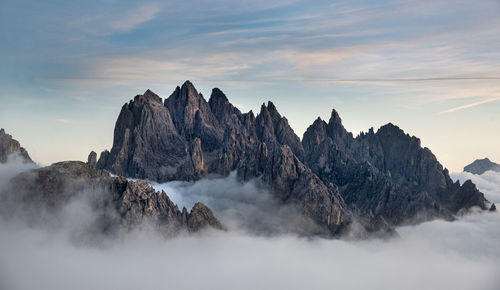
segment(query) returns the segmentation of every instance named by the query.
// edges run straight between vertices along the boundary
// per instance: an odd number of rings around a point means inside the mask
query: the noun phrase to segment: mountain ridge
[[[261,106],[260,112],[256,115],[251,111],[244,113],[231,104],[225,94],[218,88],[213,89],[208,103],[191,82],[187,81],[179,87],[164,101],[163,107],[155,106],[156,113],[138,113],[134,123],[130,121],[124,106],[115,126],[128,138],[126,142],[114,144],[111,150],[114,154],[103,152],[97,164],[99,168],[137,178],[146,178],[160,182],[179,180],[196,181],[209,174],[227,175],[235,169],[241,181],[257,178],[264,180],[284,203],[292,202],[302,208],[302,214],[335,235],[344,231],[358,221],[363,221],[363,227],[368,231],[389,231],[395,226],[420,218],[417,222],[438,218],[453,219],[458,212],[476,206],[486,210],[490,204],[475,187],[460,185],[451,181],[448,173],[428,148],[422,148],[419,139],[406,133],[391,123],[382,126],[375,133],[373,129],[354,138],[344,127],[337,111],[333,110],[328,123],[318,118],[304,133],[303,139],[299,138],[271,101]],[[151,166],[146,159],[165,160],[157,166]],[[161,171],[166,164],[173,164],[171,170]],[[152,129],[162,128],[164,122],[166,130],[156,131]],[[128,105],[141,109],[132,101]],[[145,140],[142,136],[157,136]],[[162,158],[167,152],[170,158]]]
[[[12,135],[7,134],[2,127],[0,130],[0,163],[5,163],[10,155],[17,153],[24,160],[22,162],[33,163],[33,161],[24,147],[21,147],[20,143],[11,136]]]
[[[493,162],[488,158],[483,158],[485,159],[477,159],[469,165],[465,166],[463,170],[466,172],[468,172],[479,175],[491,170],[491,171],[500,172],[500,164]]]

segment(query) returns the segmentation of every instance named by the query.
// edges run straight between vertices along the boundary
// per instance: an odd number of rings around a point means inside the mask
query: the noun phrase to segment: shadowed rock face
[[[331,120],[327,123],[318,118],[307,130],[302,141],[306,152],[306,163],[323,181],[337,184],[346,203],[354,207],[363,214],[381,216],[394,226],[410,222],[418,222],[435,218],[452,219],[458,211],[476,206],[486,210],[488,203],[481,192],[480,193],[470,181],[461,186],[451,180],[448,173],[428,148],[422,148],[419,139],[406,134],[396,126],[390,123],[382,127],[375,133],[372,129],[355,138],[345,130],[337,113],[333,110]]]
[[[33,162],[30,157],[28,153],[24,148],[20,146],[20,144],[17,140],[13,139],[11,135],[5,133],[5,131],[2,127],[0,130],[0,163],[6,163],[8,156],[12,154],[17,153],[23,158],[25,162]]]
[[[163,182],[173,180],[197,180],[209,173],[227,175],[235,169],[241,181],[258,177],[267,183],[282,202],[297,204],[305,216],[315,221],[320,227],[332,234],[341,233],[355,221],[360,222],[367,231],[390,230],[390,224],[398,225],[418,217],[425,219],[440,217],[450,218],[461,209],[473,206],[486,207],[486,200],[477,189],[453,183],[433,154],[426,148],[421,148],[419,140],[406,134],[392,123],[384,126],[374,133],[373,129],[355,139],[343,126],[339,115],[334,110],[328,124],[318,118],[304,135],[302,142],[289,125],[287,119],[280,115],[273,103],[263,104],[257,117],[253,112],[242,113],[230,103],[221,90],[214,89],[208,102],[199,94],[191,83],[187,82],[178,88],[162,103],[160,98],[149,91],[124,106],[116,123],[114,143],[110,152],[103,152],[96,166],[118,174]]]
[[[72,202],[79,201],[91,207],[89,214],[93,217],[92,230],[101,233],[107,233],[122,229],[129,230],[147,221],[162,231],[177,231],[181,230],[196,231],[209,227],[217,229],[223,229],[223,227],[208,208],[202,204],[198,204],[189,212],[184,208],[180,210],[169,198],[165,192],[157,192],[143,180],[129,181],[123,177],[111,177],[105,170],[98,170],[88,164],[76,161],[68,161],[54,164],[50,166],[33,170],[19,175],[11,181],[10,186],[2,196],[3,214],[14,208],[19,208],[35,217],[42,216],[47,212],[54,214]]]
[[[160,97],[148,90],[142,95],[138,95],[131,101],[123,106],[115,126],[113,146],[110,152],[104,151],[101,155],[97,164],[97,168],[104,168],[119,175],[143,179],[148,178],[153,180],[164,181],[179,179],[188,180],[200,179],[205,173],[205,168],[203,162],[196,155],[199,145],[195,139],[187,140],[180,134],[174,124],[169,110],[163,104]]]
[[[464,167],[464,171],[479,175],[483,174],[487,171],[493,171],[500,172],[500,164],[495,163],[486,158],[483,159],[478,159],[476,160],[472,163]]]
[[[274,189],[280,200],[297,204],[302,208],[305,216],[310,217],[328,231],[339,232],[352,222],[352,216],[345,208],[343,201],[334,185],[327,186],[309,169],[302,162],[304,151],[300,140],[289,125],[286,118],[282,117],[271,102],[262,105],[260,113],[256,116],[252,112],[242,113],[228,101],[223,92],[218,89],[214,89],[208,102],[200,95],[189,81],[178,88],[166,99],[163,106],[159,106],[161,100],[151,92],[137,97],[123,107],[115,127],[115,140],[110,152],[103,152],[97,164],[97,168],[106,169],[114,173],[137,178],[146,178],[161,182],[173,180],[197,180],[209,173],[227,175],[234,170],[238,170],[238,175],[243,181],[260,177]],[[140,100],[147,95],[152,95],[146,105],[140,105]],[[154,136],[154,138],[144,138],[144,136]]]

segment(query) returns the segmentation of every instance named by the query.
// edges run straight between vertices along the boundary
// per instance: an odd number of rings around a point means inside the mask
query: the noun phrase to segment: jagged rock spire
[[[7,134],[2,127],[0,130],[0,163],[5,163],[9,155],[17,153],[21,156],[25,162],[31,163],[33,162],[28,153],[20,144],[17,140],[13,139],[11,135]]]

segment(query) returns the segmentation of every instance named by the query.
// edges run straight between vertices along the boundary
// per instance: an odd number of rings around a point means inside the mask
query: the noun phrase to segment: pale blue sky
[[[0,125],[22,142],[36,161],[44,164],[67,159],[85,159],[90,150],[100,151],[111,147],[114,124],[123,103],[149,88],[164,98],[188,78],[208,98],[212,87],[220,87],[240,109],[257,111],[263,101],[272,100],[300,137],[318,115],[327,120],[333,107],[339,112],[347,129],[355,134],[391,122],[421,139],[451,171],[457,171],[476,158],[488,157],[500,162],[500,5],[499,0],[469,1],[288,1],[144,1],[41,1],[3,0],[0,10],[0,89]]]

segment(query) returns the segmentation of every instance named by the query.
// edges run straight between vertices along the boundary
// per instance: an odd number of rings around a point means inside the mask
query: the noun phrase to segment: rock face
[[[217,229],[223,229],[223,227],[208,208],[202,204],[198,204],[189,212],[184,208],[180,210],[169,198],[165,192],[157,192],[143,180],[129,181],[123,177],[112,177],[105,171],[96,169],[90,165],[77,161],[68,161],[54,164],[50,166],[33,170],[19,175],[12,180],[7,193],[1,195],[9,200],[3,200],[2,205],[22,205],[28,208],[25,212],[33,213],[41,211],[56,213],[70,203],[76,201],[85,201],[81,203],[91,206],[93,219],[92,228],[99,232],[110,232],[120,229],[131,229],[147,220],[159,229],[165,231],[176,231],[184,229],[194,231],[209,227]],[[8,206],[12,209],[17,206]],[[9,209],[3,208],[3,212]]]
[[[176,180],[197,180],[209,173],[227,175],[234,170],[238,170],[238,175],[243,181],[261,177],[274,189],[280,200],[297,204],[307,217],[311,217],[326,230],[336,233],[347,227],[352,222],[352,217],[334,185],[326,185],[302,162],[304,151],[300,140],[289,125],[287,120],[280,115],[273,103],[263,104],[260,112],[256,117],[252,112],[242,113],[230,103],[222,91],[214,88],[208,103],[188,80],[167,98],[162,107],[160,98],[149,91],[124,105],[116,123],[114,143],[110,152],[103,152],[97,164],[97,168],[105,169],[117,174],[138,178],[146,178],[161,182]]]
[[[5,131],[2,127],[0,130],[0,163],[6,163],[8,156],[12,154],[17,153],[23,158],[25,162],[33,162],[30,157],[28,153],[24,148],[20,146],[20,144],[17,140],[13,139],[11,135],[5,133]]]
[[[476,160],[472,163],[464,167],[464,171],[479,175],[480,175],[487,171],[491,171],[500,172],[500,164],[495,163],[486,158],[483,159],[478,159]]]
[[[345,130],[335,109],[328,123],[320,119],[316,120],[307,130],[302,141],[306,153],[305,162],[324,182],[331,182],[339,186],[340,192],[346,203],[353,207],[363,215],[378,216],[382,217],[392,225],[418,222],[435,218],[452,219],[458,211],[475,206],[486,209],[488,204],[482,193],[478,191],[473,183],[469,181],[462,185],[452,182],[447,172],[428,148],[422,148],[419,139],[406,134],[396,126],[390,123],[380,128],[376,133],[371,129],[355,138]]]
[[[88,159],[87,164],[91,166],[92,167],[96,167],[97,161],[97,153],[93,151],[91,151],[88,157]]]
[[[420,147],[420,140],[409,136],[392,124],[384,126],[374,133],[373,129],[355,139],[343,126],[339,116],[334,110],[328,124],[318,118],[309,128],[301,141],[291,128],[286,118],[281,116],[272,102],[263,105],[256,117],[253,112],[243,113],[231,104],[221,90],[213,89],[208,103],[188,80],[173,92],[163,103],[157,95],[149,91],[124,105],[116,123],[112,150],[102,152],[96,167],[121,175],[138,178],[146,178],[160,182],[175,180],[198,180],[210,173],[226,175],[235,170],[241,180],[260,178],[272,188],[276,196],[284,203],[292,203],[302,209],[302,213],[330,234],[340,234],[355,222],[360,222],[367,231],[390,230],[391,225],[398,225],[421,216],[428,218],[443,217],[450,218],[459,210],[473,206],[486,207],[486,200],[474,186],[454,184],[429,149]]]

